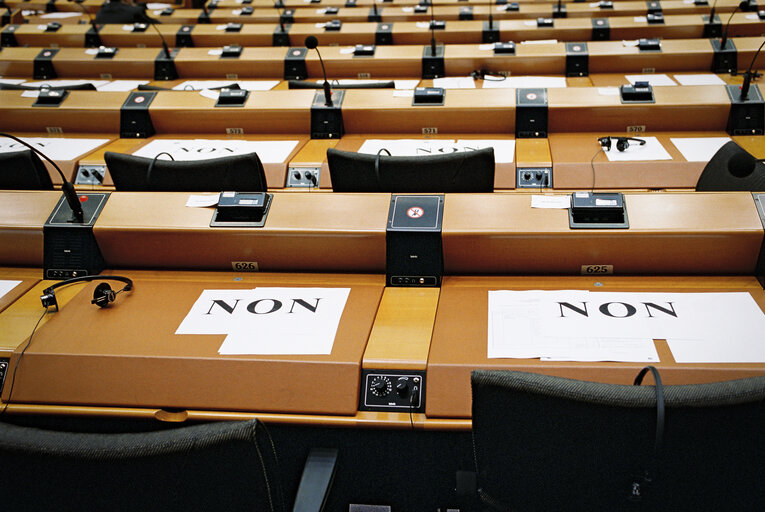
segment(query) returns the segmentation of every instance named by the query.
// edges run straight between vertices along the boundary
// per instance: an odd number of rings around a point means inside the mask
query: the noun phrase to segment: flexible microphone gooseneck
[[[283,3],[278,0],[274,0],[273,4],[279,15],[279,19],[278,23],[279,23],[280,30],[283,34],[285,31],[285,27],[283,19],[284,15],[284,11],[280,11],[280,8],[284,8],[286,11],[286,8]]]
[[[323,60],[318,49],[318,41],[316,37],[312,35],[308,35],[305,40],[305,44],[306,48],[311,49],[315,49],[320,60],[320,64],[323,72],[324,80],[323,86],[325,98],[325,105],[329,107],[333,106],[331,91],[330,85],[327,79],[326,70],[324,65]]]
[[[747,4],[747,0],[744,0],[739,3],[731,14],[727,22],[724,30],[722,36],[720,43],[720,50],[724,51],[726,47],[728,39],[728,32],[730,23],[732,19],[735,14],[739,9],[743,9]]]
[[[62,191],[73,213],[75,222],[82,223],[84,220],[84,213],[79,199],[75,190],[74,186],[66,177],[58,165],[51,159],[32,145],[11,134],[0,132],[0,136],[9,138],[23,145],[50,163],[54,167],[61,177],[63,181],[62,187]]]
[[[434,6],[434,1],[430,0],[430,5],[431,19],[430,24],[431,36],[431,40],[430,44],[431,48],[431,56],[436,57],[436,48],[435,29]]]
[[[488,0],[489,13],[488,16],[488,30],[491,31],[493,30],[493,23],[492,0]]]
[[[168,46],[165,39],[159,30],[156,26],[156,23],[149,23],[154,29],[160,38],[161,40],[162,46],[166,59],[171,60],[172,60],[172,56],[171,54]]]
[[[740,101],[745,101],[747,98],[753,76],[753,69],[755,61],[760,52],[765,44],[764,40],[754,55],[752,60],[747,70],[744,75],[743,83],[741,88]]]
[[[80,9],[88,18],[91,26],[97,37],[100,43],[100,37],[98,34],[98,29],[93,17],[82,4],[85,0],[66,0],[69,2],[76,4]]]
[[[715,15],[716,4],[717,0],[714,0],[713,4],[710,11],[708,20],[708,24],[713,24]]]

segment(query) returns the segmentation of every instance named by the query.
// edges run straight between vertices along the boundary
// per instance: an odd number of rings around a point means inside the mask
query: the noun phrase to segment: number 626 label
[[[258,262],[236,261],[232,261],[232,269],[235,271],[251,272],[255,272],[259,271]]]

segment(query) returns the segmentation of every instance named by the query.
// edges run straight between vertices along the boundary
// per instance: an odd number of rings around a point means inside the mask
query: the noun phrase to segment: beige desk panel
[[[6,266],[38,266],[42,269],[43,259],[43,225],[52,212],[56,203],[61,196],[61,191],[1,191],[0,197],[0,265]]]
[[[53,129],[57,133],[92,133],[115,134],[120,132],[120,109],[129,94],[125,92],[111,92],[71,91],[60,107],[32,107],[37,98],[21,97],[22,91],[0,90],[0,130],[15,132],[47,132]]]
[[[471,411],[470,371],[474,369],[506,369],[548,374],[577,379],[630,385],[644,363],[571,362],[554,362],[535,359],[487,359],[487,324],[488,290],[569,289],[583,289],[593,291],[739,292],[745,291],[750,293],[765,311],[765,292],[754,277],[625,277],[599,276],[595,277],[446,277],[442,287],[429,356],[427,375],[426,415],[430,418],[470,418]],[[687,384],[727,380],[765,374],[765,363],[729,364],[679,364],[675,362],[665,341],[655,341],[661,362],[654,365],[660,370],[664,384]]]
[[[412,97],[396,97],[391,90],[353,90],[348,92],[343,103],[343,117],[346,133],[350,134],[369,133],[372,127],[375,133],[386,133],[423,134],[423,128],[436,128],[438,133],[498,133],[513,134],[515,129],[515,90],[465,90],[455,89],[446,91],[444,106],[412,106]]]
[[[330,355],[289,356],[219,356],[218,349],[225,335],[174,335],[175,331],[204,289],[229,289],[293,285],[294,278],[279,279],[278,275],[248,275],[237,281],[234,274],[220,274],[216,280],[186,281],[166,276],[164,281],[136,277],[134,291],[120,295],[113,307],[102,309],[89,304],[95,283],[90,284],[37,331],[33,343],[27,348],[17,372],[12,402],[25,403],[116,406],[354,415],[358,402],[358,378],[362,356],[383,289],[383,277],[370,275],[342,276],[304,274],[301,286],[318,287],[347,287],[351,289]],[[18,349],[10,361],[11,369],[19,355]],[[73,321],[81,327],[75,330],[67,328]],[[9,400],[7,388],[2,399]]]
[[[633,188],[652,189],[682,188],[695,189],[697,181],[707,162],[688,162],[669,139],[677,137],[683,138],[702,137],[730,137],[724,132],[648,132],[645,136],[656,137],[672,158],[671,160],[659,160],[632,162],[610,162],[596,140],[607,132],[598,133],[554,133],[549,135],[550,146],[554,163],[553,182],[555,189],[629,189]],[[609,136],[634,136],[640,138],[641,134],[627,134],[623,133],[608,133]],[[611,151],[618,151],[613,146]]]
[[[93,50],[84,48],[61,48],[53,59],[54,67],[60,78],[98,78],[102,76],[110,77],[114,79],[137,79],[141,78],[148,79],[154,76],[154,61],[159,54],[160,48],[140,48],[120,47],[112,59],[98,59],[96,56],[85,52]]]
[[[275,193],[265,228],[209,228],[213,208],[186,208],[187,193],[136,193],[124,192],[111,195],[94,229],[99,246],[109,266],[119,268],[192,269],[231,270],[233,262],[256,262],[261,271],[326,272],[385,272],[385,230],[390,199],[389,194],[353,194]]]
[[[20,297],[26,293],[30,288],[40,281],[42,274],[40,269],[21,267],[0,267],[0,280],[22,281],[1,297],[0,295],[0,313],[16,301]]]
[[[518,274],[527,275],[550,274],[578,275],[582,265],[613,265],[613,272],[619,275],[640,274],[652,275],[675,274],[714,275],[725,274],[752,275],[763,241],[763,227],[750,193],[624,193],[630,229],[604,229],[586,230],[569,228],[568,210],[530,208],[531,194],[448,195],[445,200],[443,226],[444,271],[446,275],[481,274]]]

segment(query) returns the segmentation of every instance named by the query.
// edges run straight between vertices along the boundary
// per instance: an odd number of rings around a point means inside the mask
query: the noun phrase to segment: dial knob
[[[408,393],[409,387],[409,379],[406,377],[401,377],[397,379],[396,386],[396,390],[398,395],[402,397],[406,397]]]
[[[372,394],[378,397],[382,397],[387,396],[391,392],[392,388],[392,384],[389,378],[384,376],[377,376],[372,379],[370,387]]]

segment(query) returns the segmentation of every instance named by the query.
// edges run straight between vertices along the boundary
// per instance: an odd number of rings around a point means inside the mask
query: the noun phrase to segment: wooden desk
[[[507,369],[548,374],[577,379],[630,385],[644,363],[598,363],[541,361],[537,359],[487,359],[487,315],[489,290],[539,290],[580,289],[594,291],[749,292],[765,312],[765,292],[755,278],[743,276],[719,277],[619,277],[608,276],[587,277],[445,277],[442,287],[428,361],[428,388],[426,400],[426,415],[430,418],[469,418],[471,414],[470,371],[474,369]],[[654,365],[660,370],[664,384],[688,384],[741,378],[765,374],[765,363],[717,364],[680,364],[675,362],[665,341],[655,341],[661,362]]]
[[[0,191],[0,203],[2,210],[0,217],[0,265],[9,266],[42,267],[43,261],[43,225],[52,212],[55,205],[61,196],[61,191]]]
[[[685,15],[666,15],[664,24],[649,24],[645,21],[635,21],[635,16],[613,16],[608,18],[611,40],[653,37],[679,39],[702,38],[704,22],[699,14]],[[536,20],[497,20],[501,41],[513,40],[517,41],[555,39],[562,41],[582,42],[592,39],[592,20],[587,18],[557,18],[553,27],[537,27]],[[239,32],[225,32],[225,25],[196,25],[190,34],[195,47],[213,47],[236,43],[246,46],[272,46],[275,23],[244,23]],[[316,35],[320,45],[374,44],[377,26],[376,22],[347,22],[337,31],[324,31],[313,23],[294,23],[289,30],[290,45],[302,46],[307,35]],[[47,32],[36,25],[10,25],[3,30],[14,34],[18,46],[66,46],[83,47],[89,25],[63,25],[55,32]],[[104,45],[120,47],[139,46],[161,47],[161,39],[153,29],[138,33],[124,30],[122,24],[105,26],[99,33]],[[482,40],[483,20],[447,21],[445,29],[437,31],[437,42],[447,44],[479,44]],[[393,44],[429,44],[431,37],[428,22],[405,21],[392,23]],[[762,32],[760,19],[747,19],[747,13],[738,13],[733,16],[728,34],[732,37],[748,36],[756,37]],[[157,26],[165,39],[171,41],[181,28],[182,24],[163,24]]]
[[[579,275],[584,265],[613,265],[613,272],[620,275],[709,275],[734,274],[753,275],[765,233],[751,193],[628,192],[624,194],[630,229],[604,229],[582,230],[569,228],[568,210],[531,208],[531,194],[450,194],[445,197],[442,237],[444,258],[444,273],[448,275],[504,275],[511,274],[534,275]]]
[[[596,141],[603,134],[589,133],[555,133],[549,135],[550,148],[553,160],[553,186],[557,189],[659,189],[676,188],[695,189],[697,181],[707,162],[688,162],[669,139],[679,137],[729,137],[725,132],[662,132],[646,134],[657,138],[660,143],[671,156],[671,160],[663,160],[632,162],[611,162],[603,151],[599,152],[600,144]]]
[[[22,281],[2,297],[0,295],[0,313],[1,313],[29,290],[33,286],[39,281],[42,275],[39,269],[20,267],[0,267],[0,280]]]
[[[11,402],[26,403],[182,408],[292,413],[353,415],[357,409],[359,366],[382,293],[384,280],[382,276],[346,275],[300,275],[254,274],[235,279],[229,274],[200,274],[191,279],[186,275],[175,278],[169,273],[157,278],[127,273],[135,282],[134,290],[119,296],[117,302],[105,310],[89,304],[95,282],[88,286],[57,313],[49,315],[47,323],[39,329],[24,355],[16,376]],[[224,335],[174,335],[175,331],[204,289],[242,289],[269,286],[348,287],[350,292],[330,355],[290,356],[220,356],[217,351]],[[20,352],[18,348],[9,364],[12,370]],[[4,388],[3,400],[8,401],[9,388]],[[75,321],[78,329],[68,328]]]
[[[666,39],[661,42],[661,52],[642,51],[621,41],[591,41],[587,43],[589,73],[594,85],[615,85],[599,78],[603,74],[654,72],[708,72],[712,67],[713,51],[708,39]],[[545,44],[518,44],[515,54],[494,54],[493,49],[477,44],[447,44],[443,50],[446,76],[468,76],[473,70],[484,69],[494,73],[504,72],[514,75],[563,75],[566,70],[566,44],[562,42]],[[178,76],[188,78],[261,78],[282,79],[284,75],[284,60],[290,49],[283,47],[246,47],[239,58],[233,59],[210,53],[217,48],[184,48],[179,49],[174,61]],[[423,45],[377,45],[374,56],[355,57],[349,50],[353,47],[327,46],[321,48],[328,76],[334,78],[355,78],[362,76],[377,78],[412,78],[421,76]],[[113,59],[96,59],[93,49],[61,48],[51,61],[59,78],[90,78],[106,76],[113,78],[154,78],[154,63],[160,49],[121,47]],[[9,47],[0,54],[0,73],[6,76],[32,77],[34,59],[43,48]],[[758,37],[735,38],[739,70],[748,67],[761,41]],[[308,77],[321,78],[322,74],[317,53],[309,52],[305,59]],[[765,54],[759,54],[754,67],[765,65]]]
[[[209,228],[214,209],[185,207],[189,193],[112,193],[94,228],[97,241],[107,263],[111,268],[200,269],[231,270],[233,262],[254,262],[261,271],[383,273],[385,266],[385,232],[390,194],[351,194],[275,193],[264,228]]]

